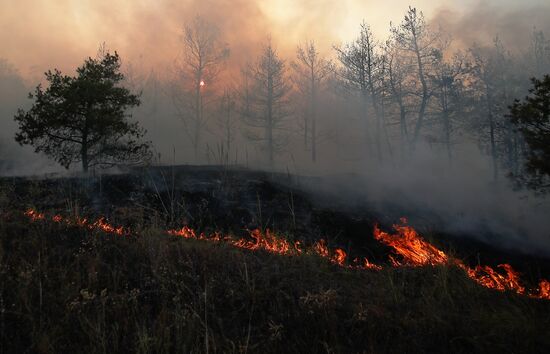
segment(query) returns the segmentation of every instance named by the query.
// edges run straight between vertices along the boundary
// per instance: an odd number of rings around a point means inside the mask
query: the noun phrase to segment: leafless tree
[[[439,118],[442,135],[442,142],[444,146],[450,163],[452,163],[452,149],[453,141],[452,136],[456,129],[455,124],[460,119],[464,112],[463,100],[464,102],[465,81],[467,81],[470,70],[468,63],[465,57],[462,53],[457,53],[447,61],[441,56],[434,65],[433,72],[429,74],[433,88],[433,95],[435,99],[433,103],[434,114]]]
[[[355,89],[360,93],[362,104],[362,110],[366,127],[367,145],[370,139],[368,113],[369,101],[371,104],[374,112],[376,129],[375,134],[375,141],[378,160],[382,159],[381,137],[382,133],[382,118],[380,108],[380,94],[383,72],[382,57],[379,51],[379,44],[375,39],[368,24],[362,22],[359,36],[354,42],[349,43],[342,47],[336,47],[338,58],[342,66],[340,72],[340,76],[347,85]]]
[[[439,59],[448,45],[448,43],[443,37],[441,31],[433,31],[426,22],[423,13],[416,10],[416,8],[409,7],[403,21],[397,26],[390,25],[390,28],[393,39],[393,43],[404,57],[409,56],[413,58],[415,62],[414,78],[413,83],[420,82],[420,87],[416,88],[412,94],[419,98],[417,116],[413,135],[411,141],[411,148],[414,149],[420,135],[424,122],[427,107],[432,93],[429,84],[427,73],[432,69],[433,63]]]
[[[196,162],[198,160],[199,148],[203,131],[208,123],[205,114],[205,107],[211,101],[207,101],[207,95],[215,85],[215,81],[223,67],[223,64],[229,55],[228,46],[222,42],[220,32],[216,26],[197,16],[190,24],[184,26],[182,41],[183,45],[183,58],[177,65],[178,82],[173,96],[176,107],[185,127],[187,136],[192,142]]]
[[[259,144],[266,153],[266,159],[269,166],[273,168],[275,152],[281,150],[286,140],[285,128],[285,122],[290,115],[288,97],[290,88],[287,83],[285,62],[279,57],[270,40],[256,63],[250,66],[247,71],[249,75],[246,89],[250,91],[246,95],[248,100],[246,109],[241,109],[244,122],[248,128],[246,134],[250,140]]]
[[[220,100],[219,111],[217,117],[217,124],[220,130],[222,141],[222,151],[224,156],[224,160],[228,162],[231,153],[233,148],[233,144],[236,139],[238,125],[237,124],[237,110],[236,93],[232,88],[226,87]]]
[[[309,41],[304,46],[300,45],[297,49],[297,60],[291,63],[291,65],[296,75],[294,79],[302,95],[306,97],[306,106],[304,118],[304,139],[307,149],[307,141],[311,140],[311,158],[314,163],[317,159],[317,148],[318,140],[317,121],[318,97],[328,76],[333,72],[333,65],[331,61],[321,57],[317,50],[314,41]],[[311,131],[309,131],[309,122],[311,125]]]

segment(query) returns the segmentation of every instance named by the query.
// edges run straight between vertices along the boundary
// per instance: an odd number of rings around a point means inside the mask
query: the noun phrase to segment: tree
[[[26,95],[27,91],[24,81],[17,69],[9,62],[6,59],[0,58],[0,165],[4,161],[15,158],[8,156],[12,149],[12,144],[15,145],[15,143],[9,144],[7,141],[13,139],[13,135],[16,130],[16,125],[12,118],[17,109]]]
[[[314,163],[317,158],[317,145],[318,141],[317,122],[317,114],[318,96],[322,86],[330,73],[334,71],[331,61],[320,56],[315,46],[314,42],[309,42],[304,46],[298,46],[297,51],[297,60],[291,64],[297,76],[296,80],[301,92],[306,98],[307,105],[304,123],[304,135],[307,148],[307,140],[311,139],[311,158]],[[309,123],[311,123],[311,132],[309,132]]]
[[[120,58],[116,51],[114,55],[107,53],[97,58],[89,58],[78,68],[74,77],[62,74],[59,70],[49,71],[45,74],[49,86],[45,90],[39,84],[33,93],[29,93],[29,98],[35,100],[32,106],[27,112],[20,108],[14,119],[20,125],[14,139],[20,144],[33,146],[36,152],[43,152],[66,168],[77,162],[81,162],[83,171],[87,172],[90,167],[97,166],[101,167],[112,166],[122,162],[135,164],[146,160],[149,156],[149,142],[139,142],[146,132],[135,122],[131,122],[127,110],[140,104],[139,96],[119,85],[124,78],[120,70]]]
[[[511,121],[522,135],[528,147],[525,152],[526,157],[525,168],[527,175],[525,179],[528,185],[534,188],[540,188],[545,189],[550,187],[550,75],[546,75],[540,80],[533,78],[532,83],[533,87],[529,91],[529,95],[522,101],[516,99],[510,109],[510,115]]]
[[[411,142],[411,148],[414,149],[422,130],[427,109],[432,92],[428,79],[428,73],[435,62],[442,56],[444,51],[448,44],[444,41],[440,32],[432,30],[426,22],[422,12],[418,12],[415,8],[410,7],[400,25],[396,27],[391,26],[391,31],[393,38],[393,42],[398,49],[405,55],[411,56],[415,63],[415,68],[414,72],[415,78],[412,82],[420,82],[420,87],[416,88],[414,95],[419,98],[417,117]]]
[[[456,53],[451,60],[445,61],[442,56],[435,64],[433,73],[429,75],[433,86],[434,106],[435,113],[440,117],[442,132],[442,141],[445,147],[450,164],[452,162],[452,136],[456,127],[454,123],[457,119],[457,116],[463,115],[463,108],[464,82],[469,71],[469,68],[464,57],[461,53]]]
[[[174,94],[174,101],[185,126],[187,134],[193,145],[195,160],[197,160],[202,133],[208,123],[204,113],[205,106],[209,103],[205,100],[205,92],[213,83],[221,71],[223,63],[229,55],[229,50],[226,44],[221,41],[219,31],[217,27],[198,16],[191,24],[184,27],[183,43],[184,51],[184,57],[178,68],[180,92]]]
[[[217,117],[217,124],[220,130],[220,135],[222,139],[222,143],[220,146],[220,157],[224,163],[228,163],[230,155],[234,149],[233,144],[236,138],[237,132],[237,121],[235,118],[237,108],[236,105],[236,95],[234,91],[231,87],[225,87],[223,96],[221,98],[220,105]]]
[[[284,143],[284,127],[286,118],[288,118],[290,114],[287,109],[288,103],[288,94],[290,89],[287,83],[285,62],[278,55],[270,41],[261,54],[256,64],[249,68],[250,76],[250,92],[248,112],[243,116],[244,122],[249,128],[247,135],[249,139],[260,144],[262,148],[266,153],[267,164],[273,168],[275,152],[281,149]]]
[[[543,31],[536,28],[534,28],[532,33],[530,46],[527,58],[530,73],[535,77],[537,77],[546,73],[550,72],[550,40],[547,40]]]
[[[469,50],[472,62],[472,71],[468,81],[473,95],[472,105],[473,131],[479,138],[480,146],[486,148],[492,160],[493,170],[493,179],[498,181],[499,171],[501,165],[517,172],[520,165],[520,155],[521,143],[520,138],[507,117],[507,108],[513,101],[513,97],[518,97],[521,92],[525,92],[517,73],[516,63],[497,36],[490,48],[482,48],[476,45]]]
[[[394,45],[392,41],[388,40],[385,47],[386,68],[385,72],[386,72],[387,79],[385,80],[390,99],[396,105],[399,112],[400,142],[401,158],[405,159],[405,148],[409,146],[409,142],[407,116],[407,110],[406,103],[410,89],[406,80],[407,68],[408,66],[404,59]]]
[[[358,91],[361,97],[362,108],[366,129],[366,139],[368,145],[370,140],[368,112],[369,98],[375,115],[376,130],[375,135],[375,140],[378,160],[382,160],[381,145],[381,116],[379,98],[380,85],[383,74],[382,57],[377,51],[378,45],[368,24],[362,22],[359,36],[354,42],[347,44],[342,48],[336,47],[338,58],[342,65],[342,69],[340,75],[344,82],[347,86]]]

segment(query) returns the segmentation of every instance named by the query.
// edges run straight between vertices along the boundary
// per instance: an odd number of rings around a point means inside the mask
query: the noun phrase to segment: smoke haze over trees
[[[387,200],[440,211],[443,216],[475,231],[481,224],[491,230],[528,238],[531,245],[550,244],[550,223],[532,209],[536,203],[548,203],[543,199],[536,199],[527,191],[515,192],[509,174],[522,174],[527,145],[508,117],[510,104],[527,94],[531,77],[541,78],[550,71],[550,5],[534,1],[523,6],[493,1],[485,3],[468,1],[469,7],[452,7],[445,0],[438,9],[421,1],[414,4],[427,6],[427,14],[419,7],[379,5],[385,15],[374,16],[375,1],[362,6],[352,0],[348,5],[352,15],[325,1],[306,11],[311,2],[303,1],[293,13],[283,16],[281,8],[262,1],[219,1],[191,1],[178,5],[162,0],[152,8],[139,4],[120,19],[120,34],[96,25],[113,19],[100,5],[89,5],[88,26],[75,30],[84,43],[93,42],[89,47],[70,46],[73,35],[53,41],[53,47],[66,49],[63,58],[52,52],[36,63],[20,54],[9,40],[0,54],[9,60],[0,62],[1,118],[0,155],[7,173],[42,173],[42,167],[25,170],[17,165],[24,153],[13,146],[15,109],[30,104],[23,99],[45,68],[60,65],[62,69],[90,54],[101,40],[121,53],[127,86],[142,93],[142,106],[133,109],[133,116],[147,129],[160,163],[231,164],[303,174],[328,175],[358,173],[365,177],[351,189],[379,201]],[[28,44],[41,53],[45,41],[34,35]],[[78,15],[87,9],[73,9]],[[51,34],[61,29],[54,27]]]

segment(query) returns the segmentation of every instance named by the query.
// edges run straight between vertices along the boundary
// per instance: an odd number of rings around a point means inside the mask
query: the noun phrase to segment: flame
[[[546,299],[550,300],[550,281],[544,279],[540,281],[539,286],[537,293],[533,294],[533,297],[542,299]]]
[[[205,85],[205,83],[202,79],[199,84],[201,86],[199,87],[204,87]]]
[[[520,273],[516,271],[508,264],[502,264],[497,266],[500,272],[489,266],[479,265],[474,268],[467,266],[463,261],[449,256],[422,238],[415,229],[407,225],[406,219],[402,218],[401,225],[394,225],[395,234],[384,232],[376,225],[373,233],[375,239],[393,248],[395,256],[389,255],[390,261],[394,267],[409,266],[417,267],[421,266],[452,265],[456,266],[464,271],[468,277],[484,287],[500,291],[511,291],[534,298],[550,300],[550,281],[544,279],[539,282],[538,288],[529,290],[521,283]],[[308,248],[299,241],[292,243],[267,229],[264,233],[259,228],[248,232],[250,237],[237,239],[217,232],[208,235],[204,233],[198,233],[187,225],[179,229],[167,230],[166,234],[184,238],[215,242],[225,242],[235,247],[254,251],[261,250],[280,255],[287,255],[316,254],[336,265],[345,268],[365,270],[382,270],[381,266],[369,262],[367,258],[353,260],[352,264],[347,263],[348,254],[342,249],[338,248],[331,250],[324,239],[318,241]],[[123,227],[117,227],[109,223],[102,217],[94,222],[90,222],[85,218],[78,218],[69,219],[57,214],[49,218],[56,223],[63,223],[123,236],[131,235],[130,230]],[[45,214],[39,212],[34,209],[29,209],[24,213],[32,222],[48,220]]]
[[[393,248],[394,252],[402,258],[402,260],[397,260],[393,257],[389,257],[394,266],[418,266],[450,264],[455,265],[464,270],[468,277],[484,287],[500,291],[510,290],[522,295],[527,295],[531,297],[543,299],[550,299],[550,282],[546,280],[541,280],[537,290],[528,292],[525,287],[521,284],[520,274],[516,271],[508,264],[501,264],[496,267],[503,270],[503,272],[499,272],[493,268],[485,265],[479,265],[474,268],[467,266],[463,261],[449,256],[426,241],[411,227],[406,225],[407,219],[401,218],[401,225],[393,225],[396,234],[391,234],[381,231],[379,227],[375,225],[374,232],[374,237],[383,243]]]
[[[402,225],[393,225],[398,234],[394,235],[381,231],[376,224],[374,231],[374,237],[383,243],[394,248],[395,252],[403,257],[403,261],[398,261],[393,258],[391,260],[394,266],[407,265],[413,266],[436,265],[448,263],[448,257],[444,252],[439,250],[428,242],[424,241],[412,227],[406,225],[406,218],[401,218]]]
[[[32,221],[44,220],[45,219],[45,215],[42,213],[40,213],[33,209],[30,209],[25,212],[25,215],[29,217]]]
[[[111,233],[119,235],[128,235],[130,232],[123,227],[116,227],[110,224],[106,221],[104,217],[99,218],[98,220],[92,223],[88,223],[88,219],[84,218],[76,218],[73,220],[64,217],[58,214],[51,216],[51,221],[58,223],[64,223],[68,225],[74,225],[82,227],[86,227],[92,230],[94,229],[103,231],[107,233]],[[29,217],[33,221],[46,220],[46,215],[37,211],[33,209],[28,209],[24,214]]]
[[[295,252],[295,244],[291,245],[286,239],[278,237],[274,234],[269,231],[271,230],[266,230],[265,234],[260,231],[262,230],[256,229],[252,231],[251,230],[250,235],[253,240],[249,240],[241,239],[233,242],[234,246],[251,250],[264,250],[273,253],[277,254],[284,255],[290,254]]]

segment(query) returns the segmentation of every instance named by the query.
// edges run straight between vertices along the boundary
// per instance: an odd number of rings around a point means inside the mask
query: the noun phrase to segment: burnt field
[[[132,170],[128,173],[89,178],[5,178],[0,181],[0,288],[0,351],[5,352],[129,352],[488,352],[547,352],[550,347],[550,301],[534,297],[545,297],[542,279],[550,279],[550,259],[521,253],[508,247],[503,250],[475,240],[472,235],[454,235],[438,232],[438,224],[427,211],[409,210],[397,205],[371,205],[364,197],[327,187],[325,181],[317,178],[210,167],[181,166]],[[411,218],[401,232],[392,231],[392,224],[400,224],[399,217]],[[515,273],[509,273],[499,264],[509,264]],[[410,236],[410,244],[401,243]]]

